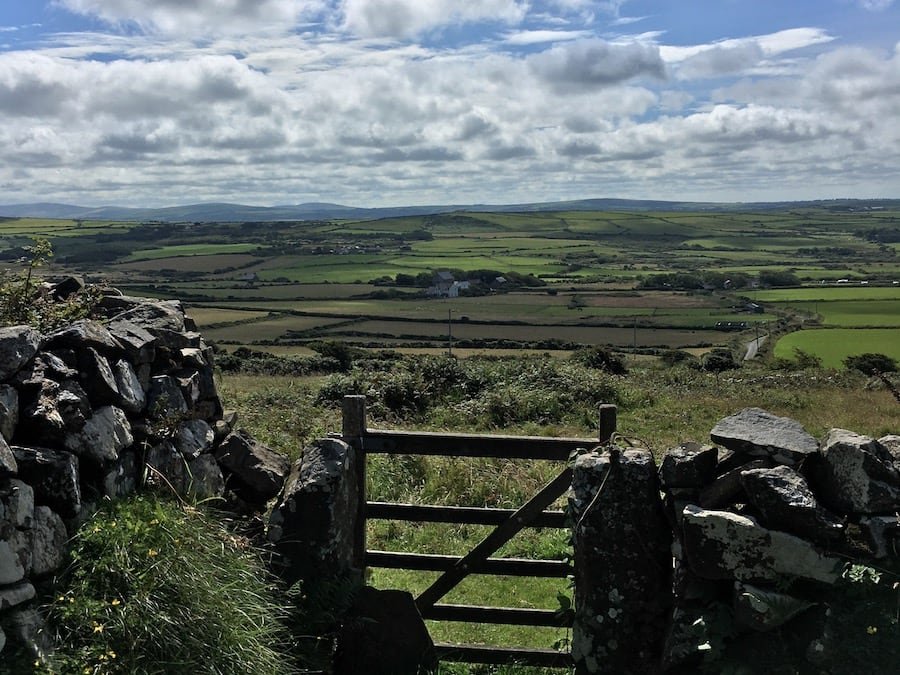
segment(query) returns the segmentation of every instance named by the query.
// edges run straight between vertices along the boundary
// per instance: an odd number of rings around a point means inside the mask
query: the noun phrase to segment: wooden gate
[[[359,462],[358,478],[360,495],[355,546],[356,567],[375,567],[443,572],[415,601],[423,618],[432,620],[572,628],[573,611],[438,604],[444,596],[470,574],[565,578],[574,571],[566,561],[495,558],[490,557],[524,527],[566,528],[564,512],[546,510],[571,487],[572,471],[567,464],[576,448],[590,448],[610,439],[616,428],[616,407],[611,405],[600,406],[598,439],[504,436],[373,430],[366,427],[365,396],[347,396],[343,403],[343,439],[356,449]],[[517,510],[373,502],[366,500],[366,456],[370,454],[402,455],[407,454],[456,457],[478,457],[558,461],[564,466],[559,475]],[[385,519],[422,522],[492,525],[496,528],[471,550],[462,557],[406,552],[371,551],[366,548],[366,519]],[[495,664],[514,662],[538,666],[571,666],[571,654],[550,649],[532,649],[452,644],[436,644],[440,660]]]

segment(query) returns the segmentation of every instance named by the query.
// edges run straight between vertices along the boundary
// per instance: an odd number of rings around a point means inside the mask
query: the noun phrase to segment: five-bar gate
[[[600,406],[599,439],[527,437],[374,430],[366,427],[365,396],[347,396],[343,403],[343,439],[356,449],[358,459],[359,503],[355,548],[356,566],[435,571],[443,573],[415,600],[421,615],[430,620],[537,626],[572,627],[572,611],[453,605],[438,602],[469,574],[565,578],[573,572],[567,561],[491,558],[494,553],[524,527],[566,528],[564,511],[546,510],[569,489],[572,477],[569,459],[577,448],[593,447],[610,439],[616,428],[616,407],[611,405]],[[409,454],[457,457],[478,457],[557,461],[564,465],[563,471],[517,510],[372,502],[366,500],[366,456],[370,454]],[[464,556],[451,556],[404,552],[371,551],[366,548],[366,520],[375,518],[420,522],[492,525],[496,528]],[[475,663],[519,663],[538,666],[571,666],[571,655],[550,649],[501,648],[471,645],[437,644],[439,659]]]

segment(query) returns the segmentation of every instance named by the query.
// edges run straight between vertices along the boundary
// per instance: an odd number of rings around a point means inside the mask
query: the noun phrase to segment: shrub
[[[701,369],[708,372],[716,372],[716,373],[739,368],[741,364],[735,360],[733,353],[729,349],[723,348],[718,348],[712,350],[703,356],[701,360]]]
[[[878,353],[866,353],[864,354],[847,357],[843,362],[846,368],[858,370],[867,375],[873,375],[891,372],[897,372],[898,365],[896,360],[884,354]]]
[[[588,367],[618,375],[627,374],[627,369],[623,359],[609,350],[601,347],[590,347],[577,350],[572,355],[572,359]]]
[[[281,622],[287,611],[274,600],[274,590],[256,553],[246,543],[203,515],[202,511],[146,495],[106,504],[73,538],[70,564],[61,577],[48,612],[48,625],[55,631],[59,649],[39,665],[48,672],[133,673],[190,672],[248,674],[296,673],[289,659],[289,637]]]

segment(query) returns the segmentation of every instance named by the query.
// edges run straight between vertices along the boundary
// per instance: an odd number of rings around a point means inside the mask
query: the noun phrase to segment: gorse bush
[[[274,589],[256,552],[200,511],[147,494],[107,504],[79,531],[72,541],[71,562],[59,578],[48,613],[48,625],[55,634],[58,651],[36,661],[34,671],[50,673],[155,673],[276,674],[296,672],[289,657],[290,638],[282,624],[287,612],[275,599]]]

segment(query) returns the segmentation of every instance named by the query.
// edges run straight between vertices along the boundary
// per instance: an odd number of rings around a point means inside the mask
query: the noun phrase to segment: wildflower
[[[876,626],[868,626],[866,630],[869,635],[873,635],[877,633],[877,629],[878,630]]]
[[[148,557],[155,557],[158,555],[158,551],[152,548],[150,548],[147,553]]]
[[[93,621],[93,633],[100,633],[102,634],[104,629],[104,625],[99,623],[95,621],[94,623]]]
[[[110,605],[115,606],[117,606],[121,604],[121,601],[117,598],[114,599],[110,601]]]

